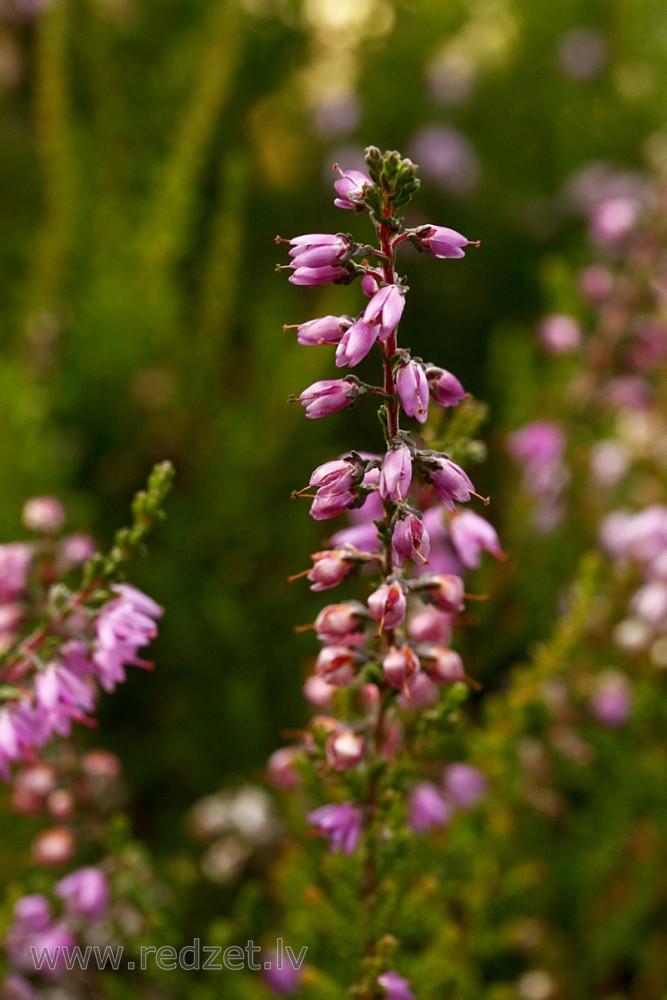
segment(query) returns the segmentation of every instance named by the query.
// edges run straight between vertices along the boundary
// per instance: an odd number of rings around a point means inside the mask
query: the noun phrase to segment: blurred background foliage
[[[404,332],[419,353],[455,371],[470,391],[491,403],[492,427],[515,426],[531,412],[540,386],[522,381],[520,342],[532,336],[555,259],[582,256],[585,237],[576,216],[582,185],[597,183],[591,164],[662,171],[667,158],[667,17],[658,0],[321,0],[0,0],[0,340],[0,531],[4,540],[17,537],[24,497],[54,492],[67,502],[73,526],[108,540],[153,461],[171,457],[178,471],[169,517],[135,579],[167,608],[153,676],[137,675],[105,706],[99,738],[121,753],[133,786],[140,828],[159,850],[180,834],[182,809],[232,775],[257,776],[282,731],[303,719],[300,689],[304,660],[316,650],[291,627],[312,620],[322,601],[285,577],[304,568],[326,535],[289,496],[319,463],[352,446],[373,449],[379,440],[372,406],[308,426],[286,397],[333,370],[330,349],[302,350],[281,326],[333,312],[357,311],[356,289],[295,289],[275,273],[275,235],[348,230],[367,240],[363,222],[332,207],[331,163],[357,168],[366,144],[398,149],[421,164],[423,185],[410,219],[450,226],[482,241],[482,248],[453,263],[404,257],[411,290]],[[503,669],[546,630],[554,588],[542,614],[519,615],[500,585],[499,597],[470,639],[482,672],[502,683]],[[490,433],[492,461],[476,477],[497,498],[492,516],[501,531],[515,498],[498,434]],[[576,565],[578,540],[549,553],[549,579],[566,579]],[[513,555],[504,571],[510,580],[519,568]]]

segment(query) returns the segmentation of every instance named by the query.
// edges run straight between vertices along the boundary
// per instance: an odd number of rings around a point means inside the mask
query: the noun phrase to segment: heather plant
[[[126,679],[126,667],[152,668],[139,651],[155,638],[162,609],[152,598],[123,580],[128,561],[143,548],[145,538],[160,518],[174,472],[167,462],[152,471],[146,490],[134,497],[132,526],[118,531],[108,554],[98,553],[90,536],[65,533],[66,513],[55,497],[31,498],[23,508],[23,522],[34,538],[0,545],[0,614],[2,647],[0,665],[0,775],[8,787],[6,810],[25,820],[40,821],[23,872],[12,871],[8,894],[2,904],[6,971],[1,995],[10,998],[38,997],[42,986],[57,983],[73,996],[84,996],[98,969],[69,968],[68,960],[75,946],[132,944],[138,937],[149,938],[151,913],[159,895],[143,850],[132,841],[117,813],[122,800],[121,763],[112,752],[80,748],[75,731],[79,725],[93,726],[101,690],[110,692]]]
[[[365,155],[368,173],[338,168],[336,207],[358,214],[368,213],[378,244],[359,243],[349,234],[310,234],[276,241],[290,247],[289,280],[295,285],[348,284],[358,279],[368,302],[357,316],[328,316],[296,325],[297,340],[305,346],[335,346],[336,367],[354,369],[372,352],[380,357],[381,384],[364,381],[355,374],[315,382],[298,396],[308,418],[319,418],[356,405],[362,396],[377,397],[385,448],[379,455],[352,450],[319,466],[293,498],[311,500],[310,515],[319,523],[348,511],[354,523],[331,536],[330,547],[312,554],[313,566],[292,578],[307,577],[314,592],[328,591],[361,575],[360,599],[342,599],[321,609],[312,626],[321,647],[303,691],[317,710],[297,744],[275,752],[269,764],[274,784],[286,788],[302,785],[305,796],[321,803],[307,814],[307,822],[339,859],[323,880],[326,885],[347,868],[347,901],[338,900],[338,921],[347,919],[355,939],[339,982],[361,998],[411,998],[415,995],[401,972],[400,910],[407,871],[404,855],[414,837],[443,828],[457,812],[471,808],[485,792],[485,775],[465,762],[442,759],[442,735],[454,722],[467,689],[477,687],[453,646],[453,633],[468,600],[462,575],[479,564],[483,550],[503,556],[494,528],[478,512],[460,507],[472,500],[485,504],[467,473],[439,441],[449,440],[465,459],[475,451],[450,418],[436,439],[426,428],[430,403],[448,413],[465,404],[468,395],[453,373],[418,356],[399,341],[398,332],[409,288],[397,270],[397,251],[405,244],[439,259],[460,259],[474,242],[450,228],[426,224],[407,228],[398,214],[418,191],[417,167],[410,161],[370,146]],[[299,986],[299,978],[292,969],[292,986],[276,983],[275,990],[286,993]]]

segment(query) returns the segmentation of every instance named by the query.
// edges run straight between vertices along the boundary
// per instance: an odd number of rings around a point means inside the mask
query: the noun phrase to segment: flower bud
[[[446,227],[430,226],[427,232],[420,231],[418,235],[422,248],[438,258],[445,259],[453,259],[465,257],[463,248],[470,245],[471,241],[456,231]]]
[[[347,272],[340,267],[332,265],[321,267],[296,267],[293,272],[289,277],[289,282],[295,285],[311,287],[338,282],[345,278]]]
[[[415,833],[423,833],[431,829],[444,826],[452,816],[452,808],[445,799],[442,791],[432,783],[422,782],[414,787],[409,795],[408,806],[409,823]]]
[[[310,703],[323,708],[330,708],[332,704],[334,691],[334,687],[328,683],[322,678],[315,675],[311,675],[305,681],[303,687],[303,694]]]
[[[406,610],[406,599],[403,589],[399,583],[395,581],[390,584],[382,584],[368,599],[368,607],[372,616],[380,625],[380,631],[384,627],[390,630],[404,621]]]
[[[297,342],[301,345],[306,346],[329,345],[338,345],[345,331],[351,326],[351,321],[346,317],[339,317],[328,315],[327,316],[306,322],[297,326]]]
[[[421,471],[425,481],[433,485],[442,503],[452,512],[456,510],[455,502],[467,502],[474,491],[474,487],[471,481],[463,469],[443,455],[424,453],[424,456],[421,461]]]
[[[373,188],[373,182],[366,174],[355,170],[343,171],[336,167],[342,176],[334,182],[334,187],[339,197],[334,200],[334,205],[340,208],[359,211],[363,208],[364,194],[365,187]]]
[[[407,445],[401,444],[388,451],[383,461],[379,483],[379,492],[381,497],[386,500],[397,501],[403,500],[407,495],[410,487],[412,475],[412,460],[410,450]]]
[[[29,499],[24,505],[22,515],[22,520],[25,526],[31,530],[43,534],[53,534],[61,528],[65,521],[65,512],[61,503],[53,497],[46,496]]]
[[[354,367],[362,361],[369,353],[378,337],[379,329],[376,325],[367,323],[363,319],[359,319],[348,328],[343,335],[337,347],[335,361],[336,367]]]
[[[351,730],[341,730],[332,734],[326,742],[326,754],[327,760],[336,771],[346,771],[358,765],[363,759],[365,751],[365,743],[363,737]]]
[[[383,661],[383,669],[385,678],[390,685],[399,689],[405,689],[411,679],[420,669],[419,659],[413,650],[408,645],[399,647],[391,647]]]
[[[465,398],[466,393],[458,379],[448,371],[430,364],[426,369],[426,375],[431,395],[436,402],[443,407],[452,407],[457,405]]]
[[[364,627],[365,609],[356,602],[347,602],[325,606],[315,619],[315,628],[318,639],[323,642],[335,643],[353,633],[361,631]]]
[[[410,360],[407,364],[400,366],[396,376],[396,387],[401,403],[406,414],[411,417],[415,417],[421,424],[425,423],[428,415],[429,393],[429,387],[423,366],[414,360]]]
[[[464,588],[463,580],[459,577],[454,575],[439,575],[433,574],[421,578],[417,584],[417,588],[423,600],[433,605],[445,613],[452,614],[459,612],[463,608]]]
[[[452,623],[450,617],[432,606],[427,606],[412,614],[408,621],[408,634],[413,641],[419,643],[431,643],[437,645],[445,645],[450,641],[452,632]]]
[[[301,751],[295,747],[282,747],[272,753],[268,762],[268,776],[271,783],[275,788],[290,789],[297,787],[302,780],[296,765],[301,756]]]
[[[454,683],[465,679],[464,667],[460,656],[456,651],[443,647],[430,647],[419,652],[424,662],[424,668],[435,683],[441,684]]]
[[[336,235],[328,234],[310,234],[291,239],[289,242],[292,247],[289,253],[295,267],[300,268],[320,268],[338,264],[349,254],[352,244],[350,239],[340,234]]]
[[[70,830],[64,827],[54,827],[40,833],[33,843],[32,852],[35,862],[46,867],[57,867],[67,862],[73,856],[76,846],[73,835]]]
[[[327,646],[322,649],[317,658],[315,666],[315,672],[317,676],[322,678],[330,685],[337,687],[345,686],[353,680],[355,675],[357,659],[352,650],[344,646]]]
[[[400,565],[404,558],[409,558],[422,565],[427,563],[430,550],[430,539],[424,527],[422,519],[415,514],[409,513],[396,522],[392,536],[392,545],[395,562]]]
[[[363,317],[363,321],[368,324],[372,324],[378,327],[378,338],[383,343],[393,334],[397,327],[405,307],[405,297],[397,285],[384,285],[371,299],[366,307]]]
[[[299,399],[305,409],[307,417],[312,419],[330,415],[340,410],[355,404],[360,394],[360,388],[357,382],[351,377],[339,380],[322,380],[313,384],[300,394]]]
[[[307,575],[307,579],[312,582],[311,591],[318,592],[333,588],[355,571],[356,563],[349,549],[331,549],[312,554],[314,565]]]

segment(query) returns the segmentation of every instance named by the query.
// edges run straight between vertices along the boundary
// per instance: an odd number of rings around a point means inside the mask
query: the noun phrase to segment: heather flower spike
[[[290,579],[305,578],[314,592],[348,588],[351,576],[358,576],[356,599],[341,596],[318,612],[313,625],[300,626],[299,631],[313,631],[320,645],[303,690],[317,713],[293,750],[301,771],[310,769],[323,799],[306,817],[313,831],[327,841],[331,851],[344,855],[361,852],[362,881],[359,890],[371,912],[383,890],[377,874],[399,815],[407,832],[424,834],[453,820],[458,809],[484,792],[481,772],[452,771],[441,787],[419,777],[419,761],[412,756],[413,729],[404,720],[451,698],[458,705],[464,685],[474,686],[455,647],[456,625],[467,595],[460,572],[478,565],[484,552],[503,556],[494,528],[473,511],[463,512],[460,507],[479,497],[467,472],[446,454],[426,447],[434,434],[420,436],[429,416],[429,400],[451,412],[468,397],[458,378],[446,368],[417,357],[399,341],[401,320],[407,305],[407,284],[397,270],[397,253],[406,240],[441,260],[462,258],[471,241],[455,230],[433,224],[406,231],[398,214],[420,188],[416,165],[398,154],[370,147],[366,153],[367,173],[337,168],[335,206],[356,213],[367,212],[376,237],[374,247],[355,240],[357,235],[313,233],[278,242],[288,245],[292,284],[360,283],[356,316],[327,315],[294,326],[299,344],[333,348],[331,362],[337,369],[376,365],[375,384],[360,381],[350,373],[336,379],[324,378],[305,389],[299,397],[308,418],[323,417],[378,396],[383,439],[374,455],[354,451],[330,458],[312,472],[308,486],[294,492],[293,498],[308,498],[312,518],[323,521],[347,513],[351,523],[336,530],[312,557],[312,566]],[[409,983],[376,954],[355,996],[414,1000]],[[276,784],[288,789],[296,785],[289,756],[284,777],[281,764]],[[398,760],[413,777],[406,783],[393,769]]]

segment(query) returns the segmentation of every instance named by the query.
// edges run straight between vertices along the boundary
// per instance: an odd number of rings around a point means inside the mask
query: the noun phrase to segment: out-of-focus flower
[[[543,318],[539,328],[539,337],[541,345],[548,354],[555,355],[570,353],[578,349],[581,343],[581,330],[579,325],[573,317],[562,314],[554,314]]]
[[[450,803],[446,800],[442,789],[429,782],[421,782],[411,790],[408,801],[408,811],[410,827],[417,833],[423,833],[431,829],[442,827],[450,820],[453,811]]]
[[[627,679],[621,674],[615,671],[605,671],[599,678],[589,703],[590,710],[593,716],[605,725],[614,728],[622,726],[627,720],[630,712],[632,700],[631,692]]]
[[[436,125],[421,130],[415,137],[412,144],[416,161],[420,163],[420,168],[424,176],[436,182],[442,190],[455,195],[463,196],[471,194],[479,184],[481,173],[479,160],[471,144],[462,132],[451,127]]]
[[[467,807],[471,806],[486,794],[487,784],[486,776],[478,769],[470,765],[460,762],[456,762],[445,769],[443,777],[445,788],[450,798],[456,806]]]
[[[350,803],[327,804],[315,810],[308,815],[308,822],[316,828],[317,832],[327,837],[330,842],[331,850],[335,853],[342,852],[349,855],[354,852],[361,832],[362,816],[360,808]]]
[[[559,65],[564,73],[573,79],[580,80],[587,80],[598,76],[606,64],[607,58],[607,42],[600,32],[590,28],[579,28],[564,34],[559,41],[557,53]]]

